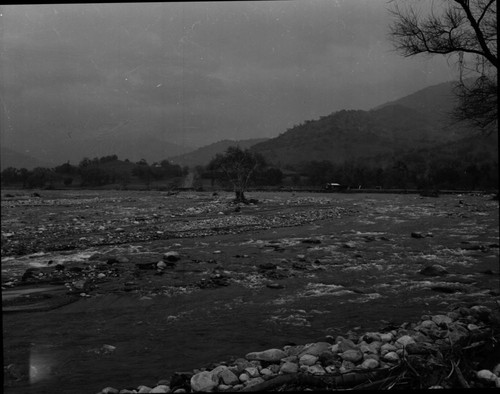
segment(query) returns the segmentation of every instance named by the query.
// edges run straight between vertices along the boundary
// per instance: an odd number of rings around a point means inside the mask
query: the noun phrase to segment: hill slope
[[[464,133],[471,130],[463,126],[454,125],[448,114],[453,106],[452,83],[445,83],[426,88],[413,94],[375,108],[369,111],[356,110],[340,111],[299,125],[274,138],[253,146],[252,150],[263,154],[269,161],[282,166],[286,164],[296,165],[302,162],[314,160],[318,161],[327,160],[338,164],[347,160],[397,154],[405,150],[419,148],[428,148],[446,142],[455,141],[463,137]]]

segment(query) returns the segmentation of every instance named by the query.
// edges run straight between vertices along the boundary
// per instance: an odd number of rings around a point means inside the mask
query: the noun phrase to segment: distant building
[[[324,190],[341,190],[345,188],[338,183],[326,183],[324,188],[326,189]]]

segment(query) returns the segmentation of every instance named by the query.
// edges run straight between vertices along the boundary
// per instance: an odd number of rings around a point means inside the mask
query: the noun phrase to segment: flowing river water
[[[487,196],[442,196],[438,198],[424,198],[414,195],[331,194],[313,197],[331,199],[335,206],[349,207],[351,213],[334,218],[311,220],[299,226],[260,228],[234,233],[91,247],[65,252],[42,252],[21,256],[2,257],[2,277],[22,272],[27,268],[68,261],[85,262],[95,253],[109,253],[133,256],[164,251],[167,244],[183,256],[173,272],[176,290],[167,292],[169,283],[161,276],[145,280],[143,291],[127,293],[99,290],[90,297],[47,311],[3,314],[4,365],[14,363],[25,373],[25,377],[6,386],[7,392],[18,393],[38,392],[95,393],[106,386],[134,388],[141,384],[153,385],[160,379],[168,379],[173,373],[243,356],[248,352],[334,338],[349,331],[364,332],[419,319],[421,315],[441,312],[461,303],[488,303],[499,296],[498,203]],[[228,286],[201,288],[190,285],[214,269],[228,278]],[[419,271],[431,264],[442,265],[449,273],[444,276],[424,276]],[[22,286],[3,290],[4,301],[14,291],[22,292]],[[113,351],[104,351],[105,345],[113,346]],[[270,262],[275,268],[261,268]],[[158,285],[164,279],[163,293]],[[2,232],[10,231],[2,223]]]

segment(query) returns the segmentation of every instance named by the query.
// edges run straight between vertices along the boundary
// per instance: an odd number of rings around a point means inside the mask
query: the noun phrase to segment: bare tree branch
[[[423,54],[434,55],[450,55],[457,54],[460,73],[460,81],[455,92],[460,103],[453,114],[457,119],[469,121],[482,128],[490,127],[497,123],[497,72],[498,68],[497,49],[497,37],[496,0],[445,0],[428,2],[412,0],[391,0],[389,11],[394,19],[388,30],[396,51],[407,57]],[[463,72],[473,70],[480,75],[474,83],[464,83]],[[475,59],[465,58],[464,54],[475,55]],[[468,62],[474,62],[474,67],[469,67]],[[425,9],[425,5],[431,8]]]

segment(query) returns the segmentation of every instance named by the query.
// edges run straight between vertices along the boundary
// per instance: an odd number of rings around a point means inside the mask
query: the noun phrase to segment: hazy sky
[[[295,124],[343,109],[367,109],[414,92],[429,85],[455,79],[458,75],[443,57],[404,58],[394,53],[387,38],[389,18],[386,0],[279,1],[150,3],[10,5],[0,7],[0,122],[3,144],[18,145],[29,139],[41,142],[51,139],[114,134],[150,133],[179,144],[199,146],[226,138],[238,139],[276,136]]]

